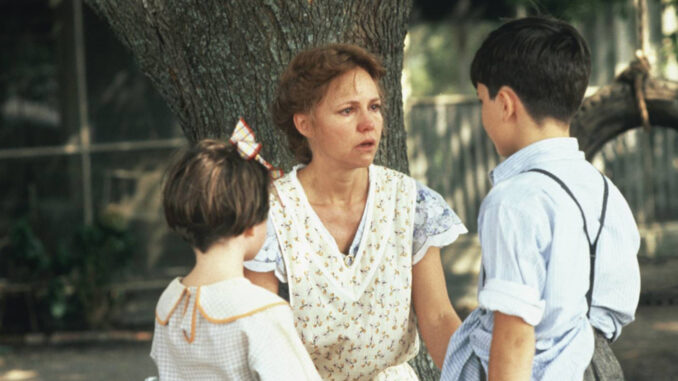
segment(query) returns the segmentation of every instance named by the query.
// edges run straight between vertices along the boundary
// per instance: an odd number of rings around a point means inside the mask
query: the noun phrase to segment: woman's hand
[[[436,247],[431,247],[420,261],[413,266],[412,297],[415,311],[417,318],[419,330],[433,360],[438,368],[442,368],[442,366],[450,337],[461,324],[461,320],[452,306],[448,294],[440,257],[440,249]]]
[[[259,272],[251,271],[245,268],[244,271],[244,276],[248,279],[254,284],[258,286],[262,287],[278,295],[279,282],[275,275],[273,271],[267,272]]]

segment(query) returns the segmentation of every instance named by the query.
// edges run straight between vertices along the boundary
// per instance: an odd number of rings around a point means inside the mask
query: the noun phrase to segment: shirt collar
[[[565,138],[551,138],[538,141],[525,147],[508,157],[493,170],[488,174],[493,185],[527,170],[534,168],[547,161],[562,160],[574,160],[585,159],[584,153],[579,150],[577,138],[567,137]]]

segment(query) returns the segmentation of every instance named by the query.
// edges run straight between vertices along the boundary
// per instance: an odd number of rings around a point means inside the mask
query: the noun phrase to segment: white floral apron
[[[294,315],[296,328],[321,376],[327,380],[417,380],[417,376],[407,362],[417,354],[419,346],[418,338],[411,301],[413,224],[416,198],[416,185],[414,180],[398,172],[378,166],[371,166],[365,230],[353,264],[349,264],[349,257],[339,252],[336,243],[309,204],[303,189],[297,179],[295,170],[274,183],[275,190],[271,196],[271,213],[286,267],[290,293],[290,302]]]

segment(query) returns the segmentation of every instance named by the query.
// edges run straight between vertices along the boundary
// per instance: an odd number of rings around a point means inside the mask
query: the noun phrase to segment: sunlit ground
[[[0,375],[1,380],[33,380],[38,379],[38,373],[34,371],[27,371],[23,370],[13,369]]]
[[[150,341],[142,342],[106,344],[89,344],[46,346],[40,347],[30,346],[9,348],[5,346],[0,358],[0,380],[4,381],[23,380],[68,381],[89,380],[142,380],[146,377],[156,375],[156,369],[149,356],[150,348]]]
[[[620,339],[612,347],[619,359],[625,373],[627,381],[648,380],[658,381],[678,379],[678,305],[664,305],[660,306],[641,306],[637,314],[636,321],[624,330]]]
[[[0,352],[0,381],[27,380],[34,381],[41,380],[67,381],[88,380],[140,380],[156,374],[156,370],[148,354],[150,350],[150,341],[119,344],[95,344],[87,345],[13,348],[3,346]],[[625,329],[620,340],[613,345],[613,349],[619,358],[625,373],[627,381],[658,381],[678,379],[678,305],[662,306],[641,306],[638,312],[637,320]]]
[[[155,367],[149,356],[151,333],[145,333],[140,335],[124,336],[126,341],[106,344],[101,337],[94,335],[89,338],[94,344],[40,346],[34,345],[20,347],[0,346],[0,380],[53,380],[57,381],[96,380],[140,380],[157,374]],[[678,380],[678,304],[651,305],[643,304],[638,310],[635,322],[625,328],[620,339],[612,346],[624,369],[627,381],[650,381]],[[441,254],[448,284],[448,291],[456,308],[463,317],[475,306],[477,271],[479,267],[479,248],[473,237],[461,239]],[[640,264],[644,287],[655,289],[667,289],[675,287],[675,280],[678,273],[678,258],[652,265]],[[70,341],[66,335],[63,341]]]

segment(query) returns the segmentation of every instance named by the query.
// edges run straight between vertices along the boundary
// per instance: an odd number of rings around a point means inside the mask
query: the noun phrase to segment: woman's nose
[[[359,132],[363,132],[372,130],[376,127],[377,119],[376,115],[372,115],[371,113],[366,111],[361,111],[358,123],[358,128]]]

